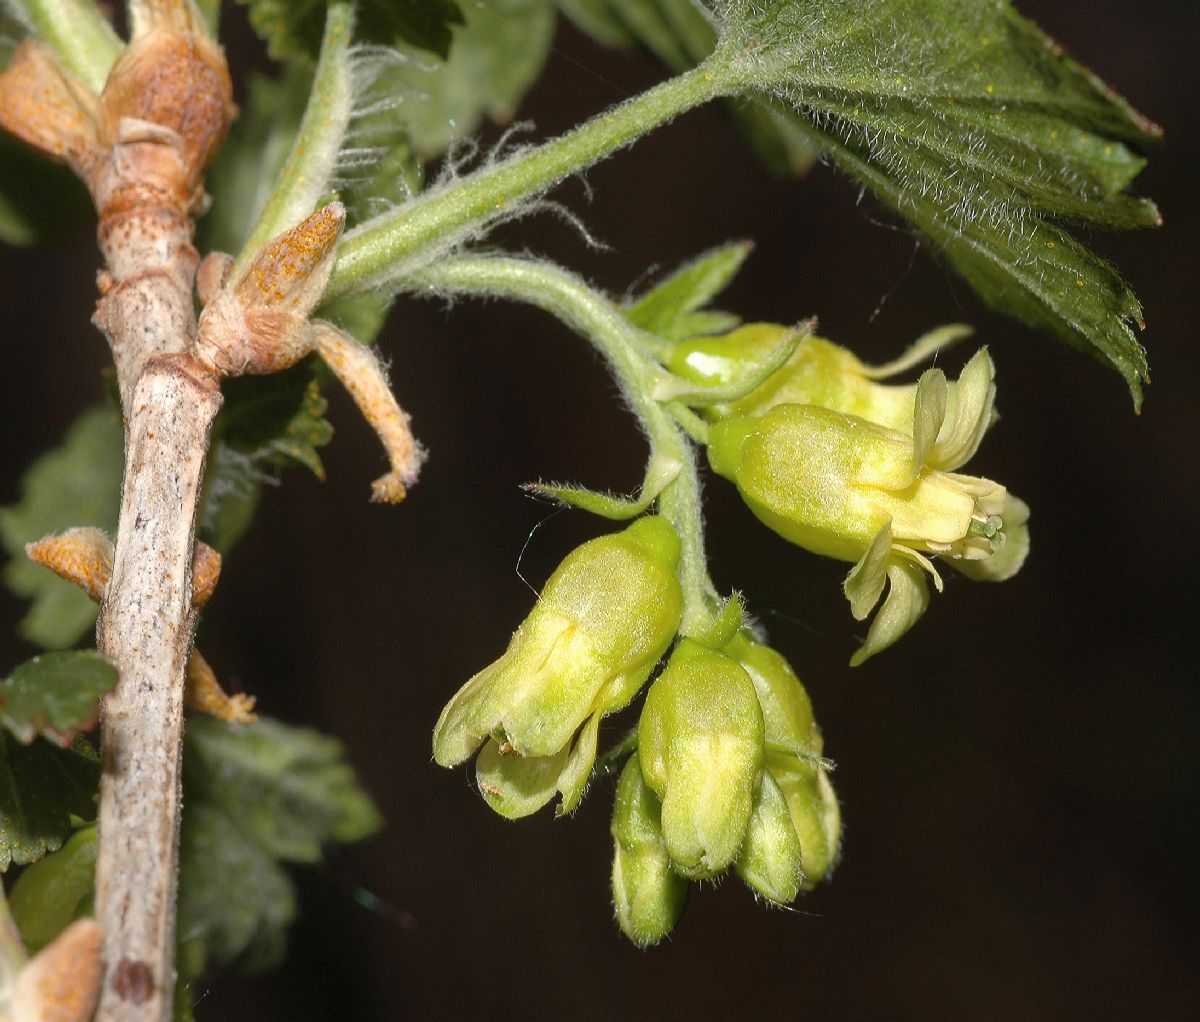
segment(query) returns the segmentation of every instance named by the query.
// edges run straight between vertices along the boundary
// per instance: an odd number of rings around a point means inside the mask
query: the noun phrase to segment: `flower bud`
[[[676,573],[679,557],[679,539],[665,518],[643,517],[622,532],[588,542],[568,555],[548,580],[535,607],[515,633],[505,654],[467,682],[444,708],[433,735],[434,760],[445,767],[463,762],[489,737],[479,764],[480,784],[491,805],[507,816],[525,815],[551,800],[556,789],[563,792],[563,811],[571,811],[581,798],[594,759],[600,717],[626,705],[641,687],[675,635],[681,619],[682,595]]]
[[[712,418],[746,415],[762,415],[780,404],[811,404],[854,415],[905,433],[912,433],[916,384],[886,384],[879,382],[916,364],[941,345],[945,345],[971,333],[966,326],[951,326],[931,332],[897,361],[878,367],[867,366],[849,350],[812,334],[804,338],[784,365],[760,385],[737,400],[706,409]],[[764,365],[795,328],[771,323],[756,323],[743,326],[722,336],[693,338],[674,345],[665,363],[676,376],[707,386],[728,385],[757,366]],[[953,422],[959,384],[949,385],[947,422]],[[992,419],[989,403],[987,419]]]
[[[788,904],[798,896],[804,883],[803,850],[792,819],[788,801],[768,769],[763,775],[744,843],[736,863],[736,871],[743,882],[757,894],[776,904]]]
[[[662,827],[666,846],[677,871],[690,878],[701,879],[716,876],[734,862],[745,838],[763,765],[763,716],[749,675],[734,659],[690,640],[683,640],[648,693],[639,724],[639,756],[644,779],[662,800]]]
[[[618,783],[611,830],[614,841],[612,891],[618,923],[627,937],[642,948],[659,942],[673,929],[682,913],[688,890],[688,881],[675,873],[664,844],[661,828],[661,807],[657,798],[644,782],[638,755],[633,755],[628,760]]]
[[[736,657],[753,681],[764,717],[766,749],[764,779],[744,849],[738,861],[738,872],[747,885],[766,898],[781,904],[792,900],[800,890],[809,889],[826,876],[835,862],[840,843],[840,810],[821,757],[822,741],[807,692],[784,657],[772,648],[755,642],[744,632],[729,645],[729,654]]]

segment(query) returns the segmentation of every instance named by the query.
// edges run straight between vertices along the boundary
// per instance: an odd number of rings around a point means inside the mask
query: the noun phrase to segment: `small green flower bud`
[[[762,897],[778,904],[788,904],[798,896],[805,879],[803,867],[803,850],[792,819],[788,801],[769,771],[764,772],[744,844],[736,863],[736,871],[745,884]]]
[[[1001,580],[1018,571],[1028,547],[1027,507],[993,481],[927,467],[926,455],[939,449],[936,438],[945,410],[945,380],[931,370],[918,385],[916,438],[834,410],[806,405],[780,405],[761,417],[739,416],[721,420],[711,427],[708,454],[713,469],[734,482],[754,514],[779,534],[812,552],[857,563],[845,586],[855,617],[862,620],[881,597],[886,581],[892,582],[888,599],[855,663],[894,642],[923,613],[928,598],[921,572],[931,575],[940,590],[941,580],[929,557],[940,556],[973,577]],[[975,442],[977,434],[965,426],[948,438],[947,458],[957,458]]]
[[[755,642],[744,631],[730,645],[727,652],[738,660],[753,681],[763,713],[766,752],[764,778],[746,842],[738,862],[738,874],[754,891],[777,903],[791,902],[800,890],[809,889],[826,876],[835,861],[840,843],[840,811],[822,759],[822,738],[815,724],[809,695],[785,658],[772,648]]]
[[[841,822],[840,807],[824,767],[789,771],[772,758],[769,772],[780,788],[787,800],[792,822],[802,850],[801,867],[803,875],[802,889],[809,890],[827,876],[835,864],[839,853],[841,836]]]
[[[681,620],[682,594],[676,574],[680,544],[672,527],[660,516],[641,518],[622,532],[587,542],[567,556],[548,580],[533,610],[515,633],[505,654],[463,686],[442,712],[433,734],[434,759],[444,767],[461,763],[491,738],[479,762],[480,785],[491,805],[506,816],[530,813],[562,790],[564,811],[571,811],[582,796],[595,755],[599,718],[629,703],[673,639]]]
[[[733,863],[745,838],[763,765],[763,717],[751,678],[732,658],[687,639],[680,643],[664,671],[650,687],[639,723],[639,756],[644,779],[662,800],[662,827],[667,849],[678,872],[693,879],[714,877]]]
[[[618,923],[627,937],[641,948],[660,942],[673,929],[682,913],[688,890],[688,881],[674,872],[663,841],[661,826],[661,807],[657,798],[644,782],[638,756],[634,755],[629,758],[619,780],[611,828],[614,844],[612,891]]]
[[[859,417],[902,432],[912,434],[916,384],[898,385],[878,382],[914,366],[939,347],[971,333],[966,326],[943,327],[922,338],[902,358],[881,367],[867,366],[847,349],[813,334],[803,339],[786,363],[763,383],[735,401],[705,409],[711,418],[763,414],[782,404],[816,405]],[[678,343],[671,349],[665,364],[677,377],[708,386],[728,385],[758,365],[762,367],[795,328],[771,323],[747,324],[721,336],[694,338]],[[948,422],[955,421],[954,411],[960,384],[951,384],[948,389]],[[992,420],[990,400],[985,415],[985,424]]]

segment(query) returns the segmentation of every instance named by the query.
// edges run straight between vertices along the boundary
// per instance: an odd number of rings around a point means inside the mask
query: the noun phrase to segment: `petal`
[[[509,819],[517,819],[534,813],[552,799],[558,789],[558,782],[568,758],[568,751],[565,747],[555,755],[523,757],[514,753],[504,753],[494,738],[489,740],[480,753],[476,765],[477,782],[481,793],[490,807],[499,814]]]
[[[882,595],[886,579],[887,561],[892,549],[892,530],[890,520],[877,534],[860,560],[855,564],[844,581],[843,590],[851,605],[852,614],[855,620],[864,620]]]
[[[918,567],[902,561],[890,564],[887,571],[890,584],[884,604],[872,622],[866,640],[849,661],[851,666],[858,666],[866,660],[894,643],[911,628],[924,613],[929,603],[929,595],[923,574]]]
[[[590,717],[581,730],[568,759],[557,781],[557,788],[562,792],[562,801],[555,811],[556,817],[572,813],[579,805],[589,782],[594,764],[598,745],[598,731],[602,713],[598,712]]]
[[[981,348],[963,369],[956,386],[953,416],[930,454],[929,462],[933,467],[952,472],[967,462],[975,454],[984,435],[994,419],[995,375],[994,365],[986,348]]]
[[[914,408],[913,443],[914,467],[917,472],[926,465],[946,416],[948,386],[944,372],[938,369],[930,369],[923,373],[918,382]]]
[[[1000,535],[1004,540],[1003,544],[994,549],[991,555],[981,560],[955,560],[950,562],[956,569],[968,577],[980,581],[1004,581],[1016,574],[1022,566],[1029,552],[1030,540],[1027,524],[1029,509],[1025,502],[1007,493],[1001,515],[1004,523]]]
[[[802,868],[803,852],[800,838],[797,834],[788,800],[770,772],[764,771],[744,843],[736,862],[736,871],[745,884],[759,895],[776,904],[788,904],[798,896],[805,879]]]

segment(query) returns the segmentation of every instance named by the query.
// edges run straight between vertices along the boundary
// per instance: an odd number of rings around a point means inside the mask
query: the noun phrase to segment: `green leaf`
[[[81,733],[92,729],[98,721],[101,697],[112,690],[117,680],[117,670],[106,657],[95,651],[69,651],[42,654],[18,666],[9,677],[0,681],[0,721],[22,744],[29,745],[39,734],[65,748]]]
[[[452,41],[451,27],[464,24],[462,12],[453,0],[360,0],[358,6],[359,34],[364,41],[387,45],[409,44],[444,57],[448,54]]]
[[[203,717],[189,723],[184,748],[184,806],[180,861],[179,936],[184,955],[190,959],[185,973],[196,977],[203,969],[196,957],[251,970],[269,967],[282,958],[287,926],[295,915],[295,890],[278,861],[318,862],[323,844],[358,840],[376,831],[380,822],[376,808],[359,787],[338,740],[263,718],[249,728],[237,729]]]
[[[614,48],[630,45],[635,41],[621,20],[615,13],[609,0],[557,0],[557,5],[565,16],[582,31],[603,45]]]
[[[22,481],[20,501],[0,510],[0,541],[12,558],[3,575],[13,593],[32,600],[32,606],[18,628],[23,637],[50,649],[71,646],[95,624],[96,606],[83,591],[25,557],[24,544],[72,527],[93,526],[113,533],[117,524],[123,456],[123,433],[120,413],[107,402],[85,411],[70,428],[59,446],[42,456],[27,472]]]
[[[989,304],[1044,328],[1108,363],[1124,376],[1137,407],[1146,375],[1146,358],[1132,331],[1142,316],[1137,300],[1115,271],[1055,225],[1057,220],[1109,227],[1151,226],[1160,222],[1153,203],[1124,193],[1145,162],[1128,144],[1155,137],[1159,130],[1083,68],[1064,56],[1062,49],[1004,1],[934,0],[914,6],[871,0],[850,5],[827,0],[711,0],[722,25],[722,50],[733,90],[757,89],[806,116],[830,157],[928,235]]]
[[[318,862],[324,843],[357,841],[375,832],[381,824],[377,809],[359,786],[352,768],[345,762],[343,745],[334,738],[264,718],[251,727],[237,730],[207,718],[192,721],[186,734],[185,787],[189,797],[219,807],[236,819],[240,830],[276,858],[299,862]]]
[[[72,828],[72,817],[87,820],[95,819],[100,762],[85,741],[79,740],[72,749],[64,749],[39,738],[26,747],[0,729],[0,872],[6,871],[10,864],[27,865],[60,848]]]
[[[949,262],[993,308],[1017,317],[1032,327],[1050,329],[1069,345],[1114,367],[1127,382],[1137,409],[1141,402],[1141,382],[1149,378],[1146,357],[1132,327],[1143,327],[1141,303],[1116,271],[1063,230],[1038,218],[1019,219],[1005,233],[981,224],[960,225],[937,204],[903,191],[895,181],[847,148],[832,153],[839,165],[869,186],[884,200],[940,245]]]
[[[9,897],[10,908],[23,940],[31,952],[35,952],[48,944],[72,921],[90,912],[95,883],[95,867],[97,856],[97,829],[93,824],[76,831],[58,851],[49,854],[22,871]]]
[[[486,5],[464,5],[465,24],[455,32],[453,45],[446,60],[434,61],[410,48],[399,47],[410,58],[393,71],[396,92],[405,98],[396,111],[418,153],[424,160],[438,156],[455,140],[472,136],[484,116],[503,123],[513,118],[521,99],[540,73],[553,38],[554,16],[549,0],[494,0]]]
[[[444,57],[451,43],[451,26],[462,23],[462,14],[453,0],[361,0],[358,6],[359,35],[364,41],[386,45],[406,43]],[[303,58],[316,60],[323,32],[327,0],[237,0],[241,5],[248,6],[250,23],[259,36],[267,42],[269,55],[276,60]]]
[[[732,328],[738,320],[725,314],[698,311],[730,283],[754,247],[751,242],[741,241],[717,247],[687,263],[625,308],[625,315],[635,326],[665,340],[673,341]]]
[[[327,404],[319,389],[326,372],[315,355],[282,372],[264,376],[245,376],[227,380],[223,386],[225,402],[216,423],[198,515],[198,530],[203,538],[221,552],[227,552],[248,527],[267,473],[294,464],[303,465],[323,480],[325,472],[317,450],[329,442],[334,431],[324,416]]]
[[[180,842],[180,880],[178,910],[179,942],[201,948],[204,958],[218,965],[235,963],[249,972],[269,968],[281,962],[286,944],[286,930],[296,915],[296,894],[290,878],[274,858],[239,827],[236,816],[221,807],[202,802],[185,802]]]

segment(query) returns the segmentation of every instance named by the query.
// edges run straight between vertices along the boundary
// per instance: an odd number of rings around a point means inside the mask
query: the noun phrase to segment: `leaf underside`
[[[462,14],[454,0],[359,0],[357,13],[359,29],[356,34],[361,41],[391,46],[404,42],[444,57],[450,45],[452,26],[462,23]],[[257,34],[267,42],[269,55],[276,60],[303,58],[315,61],[319,50],[329,0],[237,0],[240,5],[247,6],[250,22]]]
[[[1145,162],[1131,146],[1156,137],[1160,131],[1003,0],[929,0],[918,5],[879,0],[848,4],[825,0],[712,0],[739,87],[764,93],[805,115],[827,156],[930,238],[987,303],[1034,326],[1050,329],[1066,342],[1108,363],[1124,377],[1137,406],[1147,374],[1145,355],[1133,332],[1142,325],[1140,304],[1116,271],[1063,230],[1064,222],[1102,228],[1154,227],[1160,220],[1154,204],[1125,192]]]
[[[233,963],[250,970],[268,967],[282,958],[287,924],[295,915],[295,891],[280,862],[317,862],[326,843],[357,841],[379,829],[378,811],[358,785],[352,768],[344,761],[342,744],[332,738],[264,718],[251,727],[236,730],[205,717],[190,722],[185,739],[184,768],[185,806],[181,842],[180,941],[201,947],[203,958],[218,964]]]

